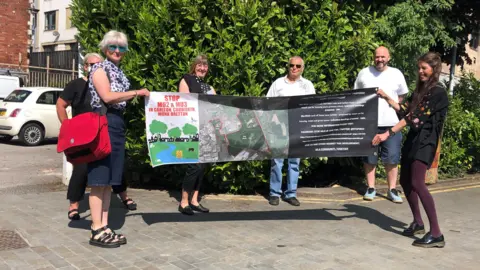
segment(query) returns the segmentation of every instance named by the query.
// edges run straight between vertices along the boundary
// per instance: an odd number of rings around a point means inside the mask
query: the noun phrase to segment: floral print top
[[[409,104],[412,102],[413,94],[400,105],[399,116],[405,120],[410,128],[407,138],[402,149],[402,159],[406,158],[411,161],[418,160],[422,161],[430,166],[434,158],[448,110],[449,101],[446,90],[440,86],[436,86],[430,90],[412,112],[408,111]]]
[[[102,102],[93,84],[93,74],[98,68],[102,68],[107,74],[107,76],[110,82],[111,92],[126,92],[130,87],[130,82],[124,74],[122,70],[112,62],[108,60],[103,61],[105,62],[98,63],[92,66],[89,76],[88,84],[88,88],[91,94],[91,103],[92,108],[102,108]],[[114,104],[108,104],[107,107],[108,107],[120,110],[124,110],[126,106],[126,101]]]

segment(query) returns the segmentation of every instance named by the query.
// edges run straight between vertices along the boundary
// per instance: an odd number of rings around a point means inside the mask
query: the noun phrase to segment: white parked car
[[[40,144],[45,138],[54,138],[58,137],[60,127],[60,123],[57,117],[56,110],[56,102],[63,89],[58,88],[40,87],[23,87],[17,89],[12,92],[2,101],[0,101],[0,140],[7,141],[18,135],[19,139],[26,145],[33,146]]]

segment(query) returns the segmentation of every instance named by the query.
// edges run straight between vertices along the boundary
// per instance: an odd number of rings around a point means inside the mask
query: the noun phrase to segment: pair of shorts
[[[88,186],[106,186],[121,185],[124,170],[125,148],[126,139],[125,136],[125,125],[123,115],[123,111],[111,109],[109,109],[106,114],[108,122],[108,128],[111,145],[111,154],[104,159],[95,161],[88,164]]]
[[[398,132],[393,136],[389,138],[385,141],[379,144],[374,154],[363,158],[363,162],[369,164],[374,165],[378,164],[378,158],[380,157],[384,165],[385,164],[396,165],[400,163],[401,151],[402,137],[402,133]],[[386,132],[392,127],[378,127],[377,134],[381,134]]]

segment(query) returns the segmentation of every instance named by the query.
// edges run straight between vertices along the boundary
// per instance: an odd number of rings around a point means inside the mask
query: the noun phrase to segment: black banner
[[[369,88],[329,94],[285,97],[252,97],[205,95],[178,93],[152,93],[146,104],[148,145],[153,166],[165,164],[217,162],[282,158],[331,157],[354,157],[371,155],[376,149],[370,144],[377,131],[378,99],[375,92],[377,88]]]

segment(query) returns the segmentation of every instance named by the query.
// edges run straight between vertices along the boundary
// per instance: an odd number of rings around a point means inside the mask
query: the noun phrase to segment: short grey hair
[[[98,58],[101,60],[99,61],[104,61],[104,59],[100,54],[96,53],[87,53],[84,57],[84,62],[87,62],[89,58],[94,57]]]
[[[103,51],[107,50],[108,45],[117,45],[128,46],[128,40],[126,35],[122,32],[114,30],[110,30],[110,31],[106,33],[102,40],[99,44],[100,49]]]
[[[300,59],[301,61],[302,67],[305,67],[305,64],[303,58],[299,56],[294,56],[290,58],[288,62],[290,63],[293,59]]]

